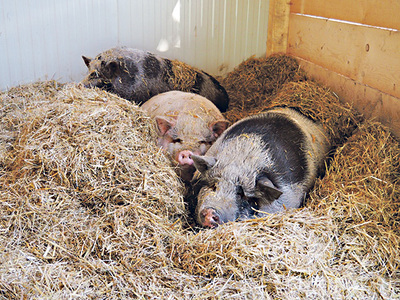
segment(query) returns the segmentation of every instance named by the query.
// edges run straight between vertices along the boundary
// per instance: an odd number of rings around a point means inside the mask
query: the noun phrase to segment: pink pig
[[[170,91],[155,96],[146,102],[141,106],[156,122],[159,134],[158,145],[165,149],[172,159],[177,165],[177,173],[184,181],[188,182],[192,179],[195,169],[193,164],[192,155],[203,155],[228,126],[228,122],[214,104],[204,97],[197,94],[189,93],[178,91]]]

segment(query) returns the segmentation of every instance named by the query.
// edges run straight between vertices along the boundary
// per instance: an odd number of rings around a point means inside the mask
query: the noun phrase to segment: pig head
[[[209,148],[228,126],[228,121],[226,121],[215,105],[205,98],[195,94],[176,91],[171,91],[155,96],[141,106],[155,120],[158,131],[158,145],[166,151],[176,166],[177,173],[184,181],[189,182],[192,178],[195,169],[192,155],[204,155]]]

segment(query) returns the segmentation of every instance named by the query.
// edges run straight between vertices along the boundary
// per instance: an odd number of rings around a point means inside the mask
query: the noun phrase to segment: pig
[[[82,57],[89,70],[87,76],[80,82],[86,87],[97,87],[106,90],[132,102],[141,104],[145,102],[155,95],[172,90],[178,90],[195,93],[207,98],[216,105],[221,112],[225,112],[229,104],[229,98],[226,91],[215,78],[204,72],[191,67],[185,64],[185,68],[183,68],[180,62],[161,57],[155,54],[142,50],[123,47],[116,47],[103,52],[99,54],[93,59],[83,56]],[[189,78],[184,80],[177,77],[181,76]]]
[[[268,111],[242,119],[234,124],[225,131],[209,149],[204,156],[192,155],[192,159],[197,170],[192,181],[192,189],[190,197],[196,198],[194,217],[201,226],[214,228],[226,222],[264,216],[269,213],[281,212],[287,209],[300,207],[307,192],[313,185],[316,178],[324,168],[324,162],[330,147],[329,141],[322,125],[315,122],[293,109],[289,108],[275,108]]]
[[[184,182],[188,183],[192,178],[195,171],[192,158],[194,154],[203,156],[215,140],[222,134],[229,124],[215,105],[206,98],[196,94],[178,91],[169,91],[153,97],[142,105],[141,108],[146,111],[151,118],[155,119],[159,136],[158,141],[158,145],[164,149],[169,155],[171,159],[177,166],[177,172]]]

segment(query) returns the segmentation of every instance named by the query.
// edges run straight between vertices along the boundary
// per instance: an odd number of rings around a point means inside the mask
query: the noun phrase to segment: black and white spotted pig
[[[322,126],[312,121],[293,109],[287,108],[278,108],[240,120],[226,130],[207,152],[205,156],[193,156],[195,167],[199,170],[193,179],[194,193],[197,200],[195,216],[200,225],[207,227],[215,227],[225,222],[245,219],[257,216],[262,216],[266,213],[275,213],[287,209],[300,207],[307,191],[312,187],[318,173],[324,165],[324,160],[329,149],[329,144]]]
[[[153,97],[140,107],[147,112],[149,116],[155,119],[159,134],[158,145],[167,151],[173,161],[177,163],[177,172],[184,181],[189,182],[192,178],[195,171],[192,158],[192,154],[204,155],[209,148],[228,126],[228,122],[214,104],[206,98],[196,94],[177,91],[170,91]]]
[[[225,90],[216,79],[204,72],[186,65],[191,70],[177,67],[177,61],[167,59],[146,51],[122,47],[119,47],[110,49],[99,54],[93,59],[82,56],[83,59],[89,70],[88,74],[81,82],[87,87],[96,87],[101,88],[118,95],[121,97],[139,104],[143,103],[157,94],[173,90],[178,90],[195,93],[207,98],[216,105],[221,112],[225,112],[228,108],[229,100],[228,96]],[[174,70],[180,70],[180,75],[186,75],[194,80],[187,80],[184,85],[182,79],[176,77]]]

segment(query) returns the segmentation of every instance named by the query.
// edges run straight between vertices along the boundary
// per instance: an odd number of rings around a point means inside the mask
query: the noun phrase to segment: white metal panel
[[[181,60],[214,75],[222,75],[231,70],[241,62],[252,55],[265,55],[267,31],[269,0],[34,0],[0,0],[0,90],[16,85],[38,80],[55,79],[64,82],[81,80],[85,74],[86,68],[80,55],[93,56],[107,49],[119,45],[148,50],[169,58]]]

